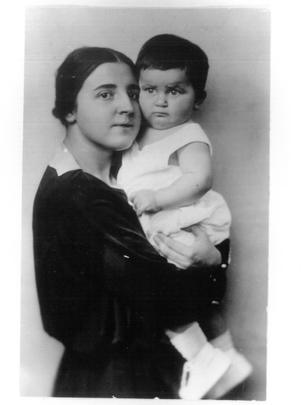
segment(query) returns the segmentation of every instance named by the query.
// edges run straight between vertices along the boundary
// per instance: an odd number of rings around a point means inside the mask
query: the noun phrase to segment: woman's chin
[[[129,149],[132,145],[135,139],[135,136],[134,138],[126,140],[123,142],[122,142],[118,145],[117,146],[116,151],[123,151]]]

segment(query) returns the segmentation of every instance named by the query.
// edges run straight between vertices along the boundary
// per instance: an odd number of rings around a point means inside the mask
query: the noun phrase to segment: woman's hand
[[[154,240],[159,254],[163,256],[168,260],[177,264],[182,270],[192,266],[211,266],[221,264],[221,254],[211,243],[205,232],[199,226],[195,225],[191,227],[191,231],[195,238],[195,242],[190,246],[186,245],[160,233],[154,236]]]

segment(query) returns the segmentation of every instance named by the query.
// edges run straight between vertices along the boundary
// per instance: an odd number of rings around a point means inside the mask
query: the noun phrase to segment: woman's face
[[[89,142],[102,148],[111,151],[124,150],[131,146],[138,133],[140,124],[140,113],[138,101],[139,93],[139,88],[136,80],[129,66],[123,63],[104,63],[96,68],[88,77],[84,82],[77,96],[75,111],[66,118],[76,121],[75,122],[77,132]]]

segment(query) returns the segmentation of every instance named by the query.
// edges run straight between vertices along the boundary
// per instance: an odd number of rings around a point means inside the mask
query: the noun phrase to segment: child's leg
[[[234,343],[229,329],[228,328],[225,332],[210,341],[210,342],[213,346],[218,348],[224,351],[226,351],[230,350],[234,348]]]
[[[205,327],[208,329],[208,337],[211,337],[210,343],[216,348],[224,352],[229,358],[231,362],[231,365],[228,370],[216,384],[212,388],[207,394],[207,398],[213,399],[217,399],[222,397],[238,385],[248,378],[252,371],[252,366],[242,354],[238,352],[234,346],[234,344],[231,333],[227,327],[225,320],[221,312],[221,305],[213,305],[210,318],[208,320],[209,325]]]
[[[213,301],[210,305],[208,309],[201,319],[200,318],[199,324],[206,334],[208,341],[210,341],[224,334],[228,329],[227,323],[225,318],[224,313],[223,305],[218,301]]]
[[[172,344],[187,361],[184,366],[181,387],[179,394],[182,399],[192,399],[197,400],[205,396],[211,388],[224,374],[230,365],[230,359],[221,351],[213,347],[207,340],[205,335],[199,326],[197,322],[195,322],[173,330],[167,330],[166,333]]]

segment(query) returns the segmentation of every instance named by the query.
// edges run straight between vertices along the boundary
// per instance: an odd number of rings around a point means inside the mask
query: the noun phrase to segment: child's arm
[[[212,179],[210,150],[207,144],[200,142],[194,142],[185,146],[177,151],[177,156],[178,164],[182,171],[183,175],[170,186],[157,191],[145,190],[141,190],[130,197],[139,216],[144,212],[156,212],[163,209],[171,208],[181,206],[188,205],[195,201],[206,193],[211,187]]]
[[[209,146],[207,144],[200,142],[194,142],[185,146],[179,150],[177,152],[178,163],[183,175],[170,186],[166,188],[161,189],[156,192],[156,199],[159,209],[163,209],[181,206],[188,205],[195,201],[206,193],[211,188],[212,184],[211,159]]]

